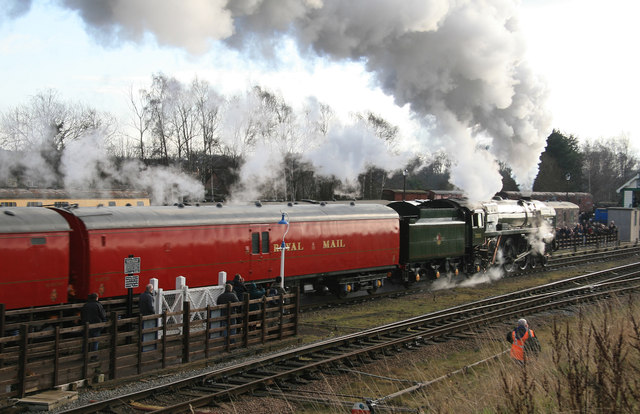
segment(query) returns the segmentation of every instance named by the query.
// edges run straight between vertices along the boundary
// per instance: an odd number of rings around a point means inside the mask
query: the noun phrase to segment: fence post
[[[59,358],[60,336],[60,327],[56,326],[54,329],[55,334],[54,339],[54,354],[53,359],[54,357],[53,366],[53,385],[56,386],[58,385],[59,373]]]
[[[137,350],[137,373],[140,374],[142,373],[142,354],[143,332],[143,315],[139,313],[138,317],[138,321]]]
[[[83,344],[82,348],[83,352],[83,367],[82,372],[83,378],[87,378],[88,374],[89,352],[89,322],[84,322],[83,339]]]
[[[298,336],[298,318],[300,307],[300,288],[298,285],[295,290],[296,299],[295,303],[294,316],[294,336]]]
[[[1,303],[0,304],[0,337],[4,337],[5,333],[6,309],[6,308],[5,304]],[[2,353],[4,346],[4,344],[0,344],[0,354]]]
[[[167,346],[167,311],[165,310],[162,314],[162,331],[163,335],[162,340],[162,368],[166,368]]]
[[[17,376],[18,384],[18,394],[19,398],[23,398],[26,393],[26,375],[27,371],[28,351],[28,325],[23,323],[20,327],[20,353],[18,367],[18,378]]]
[[[110,345],[109,368],[109,377],[112,379],[116,379],[117,375],[116,363],[117,359],[117,350],[118,342],[117,344],[118,330],[118,317],[116,312],[111,312],[110,315],[111,322],[110,333]]]
[[[6,308],[5,304],[1,303],[0,304],[0,337],[4,337],[5,329],[6,312]]]
[[[280,294],[278,304],[279,313],[278,318],[278,339],[282,339],[283,335],[284,313],[285,311],[284,306],[286,305],[286,301],[284,297],[287,293],[286,292]]]
[[[211,321],[212,315],[211,305],[207,305],[206,307],[205,332],[205,340],[204,344],[205,350],[205,359],[209,358],[210,336]]]
[[[266,314],[266,308],[268,303],[267,301],[267,297],[263,295],[262,302],[262,308],[261,306],[262,312],[262,323],[262,344],[264,344],[266,340],[267,331]]]
[[[235,334],[235,329],[230,328],[233,319],[233,323],[234,325],[238,318],[231,318],[231,313],[236,311],[232,309],[230,301],[226,305],[226,325],[225,330],[227,331],[222,333],[225,337],[225,348],[228,353],[230,350],[230,344],[231,342],[230,335]]]
[[[250,296],[248,293],[244,293],[243,300],[244,304],[243,305],[243,347],[248,347],[248,339],[249,317],[249,306]]]
[[[184,301],[183,304],[183,333],[182,331],[183,339],[183,345],[182,362],[187,363],[191,361],[189,356],[190,352],[190,302]]]

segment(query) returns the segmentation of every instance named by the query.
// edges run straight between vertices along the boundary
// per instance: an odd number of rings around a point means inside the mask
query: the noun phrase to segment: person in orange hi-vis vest
[[[540,345],[538,340],[535,336],[534,332],[529,326],[525,319],[520,319],[515,329],[507,334],[506,338],[511,344],[510,356],[519,363],[524,363],[525,357],[529,357],[537,355],[540,350]]]

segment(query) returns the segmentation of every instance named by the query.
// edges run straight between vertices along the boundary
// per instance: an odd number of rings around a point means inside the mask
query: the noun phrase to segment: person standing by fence
[[[234,292],[234,288],[232,284],[226,282],[225,287],[225,292],[223,293],[217,298],[216,303],[218,305],[225,305],[229,303],[236,303],[240,301],[237,296]],[[228,316],[227,312],[227,308],[223,308],[220,312],[221,316]],[[225,320],[220,320],[220,327],[227,327],[227,321]],[[236,322],[235,318],[230,318],[229,323],[230,325],[234,325]],[[235,335],[236,331],[234,327],[230,331],[229,335]],[[227,336],[227,331],[229,330],[228,328],[222,331],[222,336]],[[229,312],[233,313],[234,309],[229,307]],[[234,343],[234,340],[231,340],[230,343]]]
[[[88,295],[88,301],[83,306],[81,310],[81,322],[84,324],[88,323],[92,324],[104,322],[107,320],[106,313],[102,305],[98,300],[99,296],[98,293],[92,293]],[[103,328],[89,328],[89,338],[95,338],[99,336]],[[97,351],[99,345],[97,341],[91,342],[90,351]],[[98,358],[94,356],[92,359]],[[84,351],[84,344],[83,349]]]
[[[148,284],[146,287],[144,292],[139,296],[139,301],[140,315],[145,316],[156,314],[153,294],[154,290],[152,284]],[[157,319],[144,320],[142,324],[142,329],[157,328]],[[153,341],[157,339],[157,332],[142,333],[142,342]],[[143,346],[143,351],[148,351],[156,349],[156,344],[152,345],[147,345]]]
[[[148,284],[144,292],[140,295],[139,302],[140,313],[144,316],[151,315],[155,314],[154,300],[153,293],[153,284]]]

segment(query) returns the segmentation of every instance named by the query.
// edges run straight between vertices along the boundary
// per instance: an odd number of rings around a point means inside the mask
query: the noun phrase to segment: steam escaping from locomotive
[[[58,4],[77,12],[93,35],[103,43],[112,46],[126,40],[141,41],[151,32],[159,44],[180,47],[194,54],[207,52],[215,41],[221,41],[252,56],[259,54],[266,59],[274,59],[274,46],[284,38],[294,39],[302,55],[315,55],[334,61],[360,61],[386,94],[392,95],[398,106],[408,105],[428,132],[420,147],[414,149],[419,153],[445,150],[457,166],[452,169],[452,183],[466,191],[472,199],[487,199],[501,188],[495,160],[503,161],[511,168],[518,182],[525,188],[530,188],[549,129],[549,117],[545,109],[547,92],[524,61],[524,43],[518,28],[517,11],[518,2],[514,0],[461,1],[443,0],[411,0],[400,2],[389,0],[259,0],[249,1],[197,0],[188,2],[140,0],[106,0],[98,2],[75,0],[58,0]],[[28,8],[28,4],[12,11],[15,16]],[[403,166],[386,165],[389,170]]]
[[[118,165],[114,163],[109,155],[101,134],[99,132],[92,134],[85,134],[67,144],[59,156],[59,173],[54,166],[58,157],[57,152],[46,144],[51,141],[46,137],[35,139],[30,147],[21,152],[18,158],[14,152],[0,150],[0,181],[8,179],[14,171],[19,171],[25,181],[40,182],[47,186],[56,185],[60,181],[69,194],[85,190],[113,189],[122,186],[132,189],[148,191],[152,204],[159,205],[181,202],[186,198],[190,200],[201,200],[204,196],[204,189],[203,185],[177,168],[169,166],[146,166],[137,160],[130,160]]]

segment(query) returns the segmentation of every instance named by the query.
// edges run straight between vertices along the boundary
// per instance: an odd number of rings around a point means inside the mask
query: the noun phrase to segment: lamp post
[[[405,168],[403,171],[403,190],[402,201],[405,201],[406,187],[406,177],[408,173],[408,172]]]
[[[282,217],[278,224],[286,224],[286,229],[283,235],[282,242],[280,247],[281,253],[280,276],[281,278],[280,285],[283,290],[284,288],[284,276],[285,256],[285,252],[286,248],[285,239],[287,232],[288,234],[289,227],[288,214],[282,211]],[[286,220],[285,215],[287,218]]]
[[[568,203],[569,199],[568,195],[569,189],[569,185],[571,177],[571,175],[570,173],[566,173],[565,178],[567,182],[566,193],[566,200]]]

